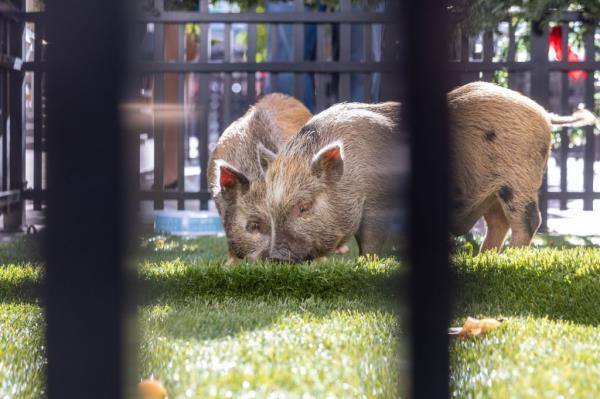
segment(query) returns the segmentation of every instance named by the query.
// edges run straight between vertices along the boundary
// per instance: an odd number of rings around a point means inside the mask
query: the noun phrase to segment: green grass
[[[474,339],[452,339],[451,352],[452,369],[451,382],[455,397],[500,398],[512,397],[535,398],[557,397],[574,398],[600,398],[600,249],[573,248],[564,250],[546,249],[523,251],[507,251],[501,254],[485,254],[474,258],[466,251],[455,256],[455,267],[458,281],[455,325],[460,325],[466,316],[495,317],[508,317],[508,323],[485,337]]]
[[[143,295],[139,313],[139,378],[153,376],[163,381],[171,397],[264,397],[277,392],[289,397],[328,397],[395,397],[406,391],[405,376],[398,380],[398,371],[406,371],[406,350],[401,344],[403,325],[393,304],[392,282],[403,270],[394,260],[369,258],[335,257],[323,264],[242,264],[233,268],[224,265],[225,246],[223,239],[143,239],[138,263]],[[471,256],[475,241],[466,240],[452,257],[457,282],[455,308],[452,325],[461,325],[466,317],[508,317],[508,322],[486,336],[471,339],[451,338],[451,386],[454,398],[491,398],[600,397],[600,249],[574,246],[577,242],[590,246],[593,241],[541,236],[538,244],[549,248]],[[43,397],[43,317],[37,293],[43,273],[33,244],[28,240],[0,247],[0,397]]]
[[[398,397],[401,384],[398,379],[401,360],[406,358],[399,340],[401,325],[395,309],[391,284],[400,271],[400,265],[391,259],[355,258],[356,248],[350,256],[336,257],[323,264],[309,263],[303,264],[247,263],[232,267],[225,266],[225,244],[223,239],[142,239],[138,268],[143,293],[138,314],[139,328],[139,378],[155,377],[164,383],[171,398],[188,397],[265,397],[275,392],[290,397],[328,397]],[[43,321],[38,292],[43,270],[34,251],[31,259],[24,255],[35,242],[19,242],[0,247],[0,337],[7,333],[7,339],[0,342],[0,378],[0,397],[39,397],[43,389],[44,350],[42,345]]]

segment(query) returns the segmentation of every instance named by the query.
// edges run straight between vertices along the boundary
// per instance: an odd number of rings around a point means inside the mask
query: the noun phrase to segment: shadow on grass
[[[281,298],[225,298],[197,299],[186,302],[167,302],[145,307],[141,313],[141,325],[146,334],[176,339],[199,340],[215,339],[235,336],[241,333],[275,327],[285,319],[289,323],[308,326],[312,323],[319,323],[338,314],[350,315],[354,317],[368,313],[397,312],[392,299],[379,296],[349,299],[345,298],[326,299],[318,298],[301,299]]]
[[[332,262],[325,264],[290,264],[264,263],[244,264],[233,267],[228,267],[221,264],[192,264],[179,260],[157,263],[148,263],[143,265],[140,274],[142,282],[143,302],[183,300],[198,297],[231,297],[248,298],[265,297],[308,298],[312,297],[329,298],[340,296],[351,298],[375,294],[392,295],[401,275],[398,264],[390,260],[363,260],[351,262]]]
[[[559,251],[553,250],[508,251],[502,254],[486,254],[471,258],[463,254],[455,257],[454,263],[457,279],[457,293],[455,313],[458,316],[532,316],[571,321],[577,323],[596,326],[600,324],[600,250],[579,248]]]

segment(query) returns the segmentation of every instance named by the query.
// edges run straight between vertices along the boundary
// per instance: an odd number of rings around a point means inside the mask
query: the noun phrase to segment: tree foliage
[[[467,32],[471,33],[484,30],[494,29],[500,21],[511,15],[532,21],[546,22],[558,18],[561,13],[566,10],[581,11],[584,21],[595,22],[600,20],[600,2],[596,0],[580,0],[576,1],[562,0],[448,0],[448,8],[455,22]]]

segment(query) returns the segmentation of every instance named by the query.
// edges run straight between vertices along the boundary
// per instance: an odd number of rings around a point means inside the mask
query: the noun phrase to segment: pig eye
[[[249,221],[246,226],[246,230],[250,233],[255,233],[259,232],[261,227],[259,222],[255,221]]]
[[[308,201],[307,201],[299,204],[298,205],[298,211],[299,215],[302,215],[309,211],[312,207],[312,202]]]

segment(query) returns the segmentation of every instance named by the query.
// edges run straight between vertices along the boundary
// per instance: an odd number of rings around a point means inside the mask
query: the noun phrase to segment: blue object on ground
[[[215,235],[220,236],[224,235],[224,230],[218,213],[209,211],[177,211],[170,210],[166,211],[160,211],[155,214],[154,219],[154,229],[156,233],[165,233],[173,235],[187,236]]]

